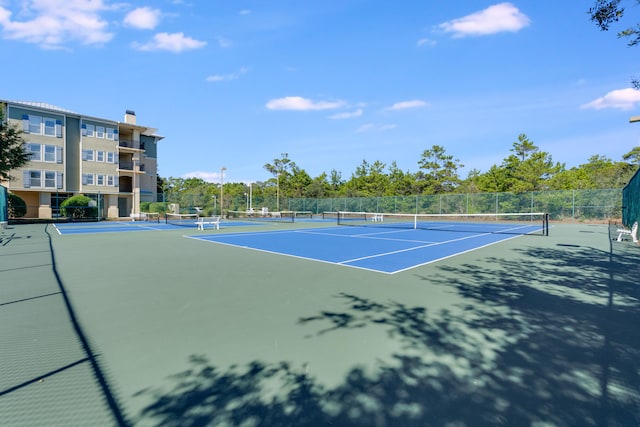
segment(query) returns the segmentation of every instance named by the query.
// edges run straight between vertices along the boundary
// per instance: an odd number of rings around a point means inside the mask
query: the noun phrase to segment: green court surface
[[[554,224],[549,237],[523,236],[391,275],[184,238],[198,233],[189,229],[154,232],[59,235],[51,225],[12,225],[0,235],[0,421],[2,426],[205,426],[632,426],[640,423],[640,247],[630,242],[613,242],[608,225]],[[284,224],[281,228],[309,227],[309,224]]]

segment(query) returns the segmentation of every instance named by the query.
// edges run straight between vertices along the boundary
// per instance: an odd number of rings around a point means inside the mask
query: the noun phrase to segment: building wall
[[[66,125],[65,130],[66,142],[65,146],[66,184],[66,190],[70,192],[79,192],[80,190],[81,175],[80,166],[81,153],[80,138],[80,119],[75,117],[66,117]]]
[[[20,196],[27,204],[27,218],[50,218],[55,215],[61,200],[76,194],[84,194],[95,199],[100,199],[103,214],[110,218],[139,212],[139,201],[152,198],[151,193],[155,194],[157,174],[157,142],[163,137],[155,135],[156,130],[135,124],[135,114],[123,122],[85,116],[42,104],[29,104],[6,101],[0,101],[7,105],[6,117],[10,123],[25,131],[23,138],[27,148],[32,152],[32,159],[22,168],[11,172],[14,179],[5,184],[10,192]],[[122,141],[120,137],[121,133],[128,140]],[[145,136],[145,132],[154,134]]]

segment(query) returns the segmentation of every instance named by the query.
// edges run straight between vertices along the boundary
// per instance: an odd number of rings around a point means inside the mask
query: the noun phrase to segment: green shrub
[[[149,204],[149,212],[156,212],[162,214],[166,213],[166,204],[161,202],[154,202]]]
[[[8,214],[10,218],[20,218],[26,215],[27,210],[27,206],[25,201],[21,198],[15,194],[9,193],[8,196]]]
[[[60,206],[62,215],[69,218],[76,219],[82,219],[97,218],[98,211],[97,206],[94,206],[94,201],[89,197],[82,195],[77,195],[71,197],[63,202]]]
[[[150,212],[149,207],[150,209],[151,202],[140,202],[140,211],[143,212]]]

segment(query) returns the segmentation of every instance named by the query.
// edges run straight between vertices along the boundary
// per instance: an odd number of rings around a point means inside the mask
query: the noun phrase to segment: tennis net
[[[379,227],[413,229],[483,233],[512,234],[516,235],[527,234],[548,236],[549,227],[549,215],[545,213],[511,213],[489,214],[407,214],[360,212],[335,212],[338,225],[369,227]],[[332,213],[327,213],[326,218],[330,218]]]
[[[167,213],[165,217],[165,222],[172,225],[183,226],[195,227],[198,219],[198,214],[175,214]]]
[[[250,210],[246,211],[228,211],[227,219],[232,220],[251,221],[266,222],[274,222],[278,223],[283,222],[287,223],[295,221],[296,213],[283,211],[284,212],[267,212],[263,213],[260,211],[253,211]]]

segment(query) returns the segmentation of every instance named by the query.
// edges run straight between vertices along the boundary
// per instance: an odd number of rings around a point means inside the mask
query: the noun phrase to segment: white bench
[[[146,221],[147,219],[147,214],[143,212],[141,213],[131,213],[130,216],[132,221],[137,221],[135,220],[142,221]]]
[[[196,222],[197,228],[199,230],[204,230],[206,225],[210,225],[214,226],[216,230],[219,230],[221,217],[219,216],[216,216],[212,217],[203,217],[199,218]]]
[[[637,234],[638,230],[638,221],[634,222],[632,227],[630,230],[625,228],[617,229],[618,234],[617,241],[620,242],[623,240],[623,236],[627,235],[631,237],[634,243],[638,243],[638,238]]]
[[[375,222],[382,222],[384,221],[383,214],[381,213],[374,213],[372,217],[372,221]]]

